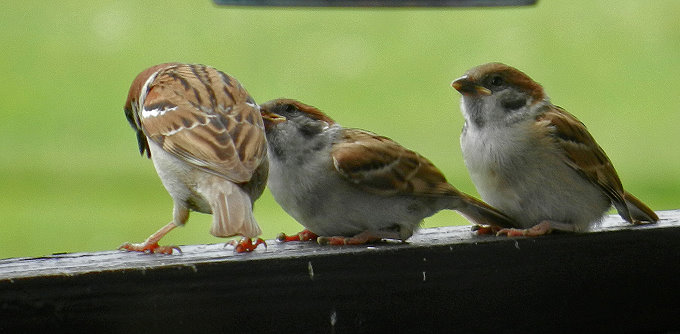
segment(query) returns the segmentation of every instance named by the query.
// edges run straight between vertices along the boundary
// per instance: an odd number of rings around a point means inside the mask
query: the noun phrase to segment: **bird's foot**
[[[476,232],[477,235],[496,235],[502,228],[498,226],[494,225],[473,225],[471,229],[472,231]]]
[[[496,233],[497,236],[505,235],[508,237],[516,237],[520,236],[533,237],[545,235],[550,234],[553,230],[551,223],[547,221],[544,221],[530,228],[526,229],[505,228],[498,231]]]
[[[360,245],[373,242],[378,241],[383,238],[370,232],[366,231],[351,237],[336,236],[326,237],[320,236],[316,239],[319,245]]]
[[[177,246],[160,246],[157,242],[149,243],[151,242],[137,243],[131,243],[127,242],[123,244],[117,249],[122,250],[133,251],[138,252],[160,254],[165,254],[169,255],[173,253],[173,250],[176,250],[180,253],[182,253],[181,249]]]
[[[277,235],[276,240],[280,242],[301,241],[316,241],[318,237],[316,234],[306,229],[294,235],[289,236],[284,233],[281,233]]]
[[[234,246],[234,251],[238,253],[251,252],[255,250],[259,246],[257,245],[263,244],[267,248],[266,242],[262,238],[257,238],[253,244],[252,238],[243,238],[239,241],[233,240],[226,245]]]

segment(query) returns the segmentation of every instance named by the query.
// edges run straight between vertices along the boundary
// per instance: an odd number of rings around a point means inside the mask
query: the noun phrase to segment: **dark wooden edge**
[[[556,234],[539,238],[503,238],[474,236],[467,226],[424,229],[409,242],[338,248],[299,243],[279,244],[269,241],[269,248],[249,254],[236,254],[220,245],[183,246],[183,255],[162,256],[120,252],[78,253],[35,258],[0,260],[0,332],[34,329],[117,332],[142,328],[148,331],[223,331],[327,333],[398,332],[670,332],[680,330],[680,210],[658,212],[662,220],[656,225],[629,226],[616,216],[610,216],[595,232],[578,234]]]

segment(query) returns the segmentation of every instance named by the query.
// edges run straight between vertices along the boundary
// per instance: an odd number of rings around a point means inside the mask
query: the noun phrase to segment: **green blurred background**
[[[458,138],[463,121],[459,108],[459,95],[448,85],[468,68],[488,61],[501,61],[519,68],[544,85],[553,102],[566,108],[584,122],[613,161],[626,188],[657,210],[680,208],[680,1],[555,1],[541,0],[535,7],[492,9],[274,9],[215,7],[209,0],[197,1],[3,1],[0,5],[1,54],[0,67],[2,100],[0,138],[0,258],[114,249],[124,241],[140,242],[171,219],[172,203],[149,161],[139,156],[133,131],[128,126],[122,109],[131,80],[144,68],[157,63],[172,61],[209,64],[236,77],[260,103],[278,97],[296,98],[321,108],[345,126],[360,127],[385,135],[431,159],[460,190],[477,195],[462,161]],[[255,214],[269,240],[279,232],[295,233],[302,228],[281,210],[267,191],[256,204]],[[224,243],[208,233],[211,216],[194,213],[185,228],[177,229],[161,241],[166,244]],[[454,212],[442,212],[424,221],[427,227],[468,223]]]

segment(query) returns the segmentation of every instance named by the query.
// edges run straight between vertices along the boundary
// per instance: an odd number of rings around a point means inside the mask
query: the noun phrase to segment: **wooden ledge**
[[[277,243],[269,240],[267,250],[260,248],[251,254],[237,254],[220,244],[183,246],[181,255],[152,255],[116,251],[63,254],[37,258],[0,259],[0,332],[31,329],[96,330],[110,332],[138,329],[153,331],[230,331],[323,333],[400,332],[527,332],[666,332],[680,330],[680,210],[657,212],[662,220],[655,225],[631,226],[617,216],[610,216],[592,233],[551,235],[539,238],[515,238],[476,236],[465,226],[423,229],[406,243],[389,243],[366,246],[329,247],[308,243]]]

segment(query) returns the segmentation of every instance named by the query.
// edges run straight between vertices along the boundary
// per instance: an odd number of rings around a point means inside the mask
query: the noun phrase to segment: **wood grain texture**
[[[595,233],[557,234],[539,238],[499,238],[472,235],[468,226],[423,229],[406,243],[390,243],[367,246],[333,248],[304,243],[279,244],[268,240],[268,248],[249,254],[236,254],[221,244],[184,246],[182,255],[150,255],[117,251],[65,254],[36,258],[0,259],[0,332],[34,329],[110,332],[143,328],[152,332],[245,330],[251,332],[345,333],[392,332],[664,332],[680,330],[680,210],[657,212],[662,220],[656,225],[632,226],[617,216],[609,216]]]

